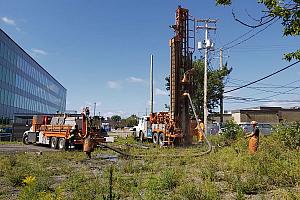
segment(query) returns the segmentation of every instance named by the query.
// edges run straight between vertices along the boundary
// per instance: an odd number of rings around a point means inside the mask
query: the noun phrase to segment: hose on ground
[[[185,96],[189,96],[188,97],[192,110],[193,110],[193,113],[196,119],[198,127],[200,127],[200,125],[198,117],[195,111],[195,109],[191,98],[189,93],[185,92],[187,93],[184,93]],[[203,136],[208,146],[208,150],[200,153],[199,156],[200,156],[210,153],[212,150],[212,146],[210,142],[207,138],[205,133],[203,130]]]
[[[102,143],[99,144],[99,145],[107,148],[120,154],[125,157],[130,158],[128,157],[137,158],[141,158],[145,156],[139,155],[132,155],[118,149],[112,147],[108,145],[106,145]],[[197,157],[202,156],[206,154],[209,154],[212,150],[212,146],[210,142],[207,138],[205,132],[203,132],[203,136],[208,146],[208,150],[203,152],[198,153],[193,155],[193,157]],[[189,93],[184,93],[184,95],[188,97],[191,107],[193,111],[193,113],[196,119],[198,127],[200,127],[200,125],[199,120],[197,115],[191,98]],[[175,156],[171,156],[172,157],[186,157],[184,156],[177,155]],[[168,157],[170,157],[170,156],[169,154]]]
[[[143,156],[137,155],[132,155],[120,150],[116,148],[114,148],[108,145],[102,143],[98,144],[103,147],[107,148],[118,153],[123,156],[127,158],[131,157],[134,158],[140,158]]]

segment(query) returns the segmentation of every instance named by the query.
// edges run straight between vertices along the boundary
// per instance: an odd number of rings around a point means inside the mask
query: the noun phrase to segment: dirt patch
[[[0,147],[0,152],[3,153],[11,153],[28,152],[40,152],[53,151],[57,151],[59,150],[55,150],[48,147],[35,145],[31,145],[15,144],[1,144]]]

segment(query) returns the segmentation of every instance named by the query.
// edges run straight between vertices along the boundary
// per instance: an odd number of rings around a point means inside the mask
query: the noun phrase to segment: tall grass
[[[83,152],[48,152],[41,155],[20,153],[12,155],[0,154],[0,183],[4,189],[0,189],[0,199],[7,199],[14,193],[18,199],[105,199],[109,193],[110,183],[110,167],[113,166],[112,187],[115,199],[222,199],[228,196],[235,199],[245,199],[255,196],[259,198],[295,199],[300,198],[299,192],[300,174],[300,157],[299,150],[287,146],[276,133],[270,136],[260,138],[260,145],[256,154],[250,155],[247,150],[247,140],[237,134],[236,138],[230,138],[230,142],[224,143],[229,138],[216,136],[211,138],[216,149],[210,154],[196,158],[197,153],[202,152],[205,146],[198,146],[186,148],[154,148],[150,145],[149,149],[140,148],[134,145],[130,148],[126,148],[126,143],[137,144],[133,141],[119,139],[115,146],[127,149],[128,153],[135,155],[142,155],[142,158],[119,158],[117,162],[112,162],[95,158],[85,161]],[[24,184],[23,180],[30,176],[35,177],[36,182],[31,185]],[[98,149],[92,154],[115,154],[114,152],[104,149]]]

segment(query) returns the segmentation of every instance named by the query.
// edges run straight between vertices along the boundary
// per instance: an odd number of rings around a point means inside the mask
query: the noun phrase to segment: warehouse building
[[[272,107],[254,107],[256,108],[241,109],[232,111],[232,116],[235,122],[239,123],[237,124],[249,123],[252,121],[256,121],[260,123],[279,124],[277,123],[284,122],[291,122],[300,121],[300,109],[297,107],[292,108]]]

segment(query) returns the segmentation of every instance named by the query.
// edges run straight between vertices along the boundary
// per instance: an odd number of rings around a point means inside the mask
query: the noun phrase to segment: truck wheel
[[[164,146],[165,145],[164,140],[165,142],[165,135],[162,133],[159,134],[158,142],[160,146]]]
[[[58,149],[61,150],[66,150],[66,140],[63,138],[59,138],[58,143]]]
[[[139,141],[143,142],[143,135],[144,135],[142,131],[140,131],[139,134]]]
[[[28,139],[28,135],[24,135],[26,136],[23,136],[23,141],[22,139],[23,143],[23,144],[28,145],[29,145]]]
[[[56,137],[52,137],[50,143],[50,147],[53,149],[57,149],[58,141],[57,143],[57,138]]]
[[[153,133],[152,139],[154,144],[158,144],[158,140],[159,136],[158,133]]]

